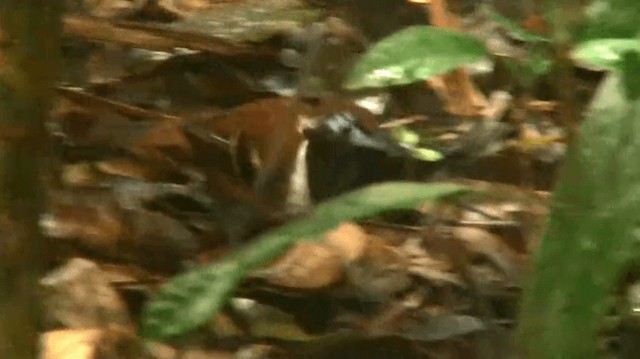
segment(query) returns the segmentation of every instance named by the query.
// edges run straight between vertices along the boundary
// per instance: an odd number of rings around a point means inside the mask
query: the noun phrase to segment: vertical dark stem
[[[577,81],[575,74],[575,66],[570,56],[570,52],[573,46],[574,38],[578,29],[584,20],[584,9],[586,4],[586,0],[565,0],[561,2],[555,2],[547,0],[547,9],[552,15],[552,29],[551,34],[554,44],[554,60],[556,64],[555,80],[555,90],[559,97],[560,120],[564,125],[568,132],[568,141],[573,140],[578,131],[579,121],[581,116],[579,103],[576,95]]]
[[[39,309],[37,295],[37,282],[41,272],[45,250],[38,225],[39,217],[43,209],[44,191],[41,171],[47,142],[45,122],[49,112],[53,85],[59,58],[61,23],[61,0],[0,0],[0,358],[38,358]]]

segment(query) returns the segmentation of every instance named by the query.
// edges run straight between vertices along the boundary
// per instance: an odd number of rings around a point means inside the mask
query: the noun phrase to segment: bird
[[[228,140],[236,177],[250,185],[255,193],[280,210],[293,214],[308,211],[313,205],[354,189],[373,183],[402,177],[404,162],[408,157],[408,151],[394,140],[390,134],[379,126],[379,120],[370,112],[357,106],[348,100],[326,99],[316,103],[308,103],[295,98],[276,97],[258,100],[239,107],[211,121],[209,128],[211,134]]]

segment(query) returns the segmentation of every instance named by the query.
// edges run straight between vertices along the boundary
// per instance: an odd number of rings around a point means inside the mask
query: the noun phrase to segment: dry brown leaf
[[[59,330],[47,332],[42,335],[43,349],[41,355],[43,359],[136,359],[141,357],[138,340],[133,334],[126,330],[116,329],[106,329],[90,328],[92,329],[68,330]]]
[[[342,257],[344,261],[348,263],[358,259],[364,254],[369,241],[367,233],[358,224],[347,222],[342,224],[336,229],[326,234],[324,242],[336,249]]]
[[[42,355],[43,359],[94,359],[95,348],[103,333],[103,329],[83,329],[81,330],[59,330],[48,332],[43,335],[43,351]]]
[[[198,11],[205,10],[211,7],[211,1],[207,0],[158,0],[158,6],[169,12],[177,15],[181,17],[186,17],[190,15],[194,14]]]
[[[71,186],[85,186],[96,185],[99,181],[99,176],[96,172],[94,168],[88,163],[75,163],[73,164],[64,165],[61,170],[61,180],[64,185]]]
[[[84,205],[77,203],[61,202],[67,199],[62,199],[62,201],[55,203],[52,213],[44,218],[41,224],[46,235],[53,238],[66,239],[72,239],[80,245],[95,250],[106,251],[107,253],[115,254],[118,243],[123,236],[126,230],[119,213],[111,204],[95,202],[91,205]]]
[[[72,88],[60,86],[56,88],[56,92],[70,102],[76,105],[76,107],[69,106],[71,105],[66,103],[66,107],[71,107],[71,110],[77,110],[80,108],[86,111],[102,111],[113,112],[132,120],[171,120],[178,121],[177,117],[167,115],[161,112],[142,108],[95,95],[84,91]],[[58,111],[64,114],[64,106],[63,109]]]
[[[163,159],[166,152],[172,154],[174,158],[181,159],[191,158],[193,150],[191,145],[184,133],[181,124],[177,121],[166,120],[158,122],[153,126],[136,138],[132,139],[131,148],[136,154],[148,157]]]
[[[110,281],[95,263],[85,259],[75,258],[69,261],[63,266],[48,274],[40,280],[40,284],[43,289],[42,298],[44,305],[45,320],[48,327],[57,327],[61,325],[66,328],[78,329],[82,328],[105,327],[112,325],[132,326],[126,306],[118,294],[110,285]]]
[[[121,209],[112,197],[108,197],[108,193],[96,193],[89,192],[58,194],[55,199],[53,211],[41,222],[46,236],[56,239],[58,244],[72,247],[81,253],[89,253],[99,259],[124,261],[128,263],[135,263],[144,267],[165,271],[173,271],[181,267],[181,261],[192,257],[200,244],[181,222],[162,213],[148,211],[142,208]],[[133,201],[137,199],[128,198]]]
[[[335,230],[327,233],[321,242],[301,242],[296,244],[274,263],[267,268],[258,272],[257,276],[265,278],[272,284],[290,288],[305,289],[316,289],[326,287],[337,283],[342,280],[344,275],[345,265],[356,260],[365,253],[368,243],[368,236],[361,227],[353,223],[344,223]]]
[[[340,254],[333,248],[321,243],[301,242],[293,246],[287,253],[268,268],[257,273],[257,276],[264,278],[271,284],[289,288],[302,289],[317,289],[326,287],[337,283],[343,279],[344,273],[344,264]]]
[[[408,273],[408,259],[399,251],[385,243],[382,239],[373,236],[369,239],[365,254],[357,260],[347,266],[347,278],[348,282],[354,289],[356,295],[372,300],[378,301],[382,301],[395,294],[405,289],[411,285],[412,281]]]
[[[228,42],[219,38],[200,34],[188,33],[162,28],[158,26],[138,23],[120,22],[116,23],[99,19],[87,17],[69,15],[64,17],[64,33],[89,40],[102,42],[106,42],[142,48],[158,50],[172,50],[178,47],[204,51],[222,55],[248,55],[252,50],[248,47]]]
[[[459,286],[463,285],[462,281],[457,274],[453,272],[455,268],[452,263],[436,258],[423,248],[419,240],[410,238],[405,243],[400,250],[409,258],[411,263],[408,269],[409,272],[418,276],[422,277],[431,282],[438,285],[446,283],[454,284]]]
[[[474,227],[456,227],[453,231],[453,235],[462,241],[467,247],[470,252],[483,255],[490,259],[511,281],[519,281],[524,270],[525,256],[516,252],[510,247],[499,237],[483,229]]]
[[[149,180],[153,179],[154,171],[143,163],[137,162],[133,160],[125,158],[113,158],[101,161],[100,161],[95,164],[96,169],[106,174],[142,180]]]
[[[487,101],[485,97],[474,85],[468,72],[464,69],[460,68],[455,70],[451,73],[428,80],[429,84],[445,103],[445,109],[450,113],[462,116],[480,116],[487,106]],[[433,26],[450,29],[461,29],[460,19],[454,14],[447,9],[447,4],[446,0],[433,0],[429,2],[429,10],[430,22]]]
[[[137,11],[143,7],[147,0],[80,0],[83,4],[83,8],[92,16],[99,18],[105,18],[109,19],[114,18],[123,18]]]

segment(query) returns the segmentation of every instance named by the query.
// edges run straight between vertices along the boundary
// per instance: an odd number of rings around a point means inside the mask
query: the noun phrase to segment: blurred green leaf
[[[584,42],[576,46],[572,52],[572,57],[577,61],[596,68],[610,70],[614,70],[620,67],[622,59],[624,53],[631,52],[640,53],[640,39],[599,39]]]
[[[382,40],[376,44],[358,60],[351,72],[345,84],[345,88],[353,90],[362,88],[383,87],[406,84],[422,80],[448,72],[458,67],[470,64],[483,58],[487,53],[485,48],[481,41],[472,36],[458,32],[430,26],[411,26],[392,35]]]
[[[640,96],[640,78],[639,74],[640,68],[640,53],[637,51],[628,51],[623,54],[619,69],[623,79],[623,83],[627,99],[632,100],[637,100]]]
[[[420,135],[414,131],[410,130],[405,126],[397,126],[392,129],[391,133],[394,138],[400,143],[411,147],[416,146],[420,141]]]
[[[640,218],[640,166],[636,165],[640,154],[640,101],[626,99],[619,72],[611,72],[598,91],[587,118],[582,124],[579,141],[571,145],[562,176],[557,185],[547,230],[536,258],[533,275],[523,295],[519,325],[519,338],[526,358],[558,358],[593,359],[603,357],[598,351],[598,339],[605,317],[611,308],[611,296],[628,267],[640,254],[638,225]],[[635,67],[635,74],[640,73],[640,67]]]
[[[585,19],[575,35],[575,42],[581,42],[590,40],[610,38],[637,38],[640,32],[640,23],[638,20],[638,14],[640,14],[640,1],[634,0],[592,0],[585,10]]]
[[[437,151],[428,148],[424,148],[420,147],[421,148],[413,148],[412,151],[412,156],[417,159],[424,161],[426,161],[433,162],[442,160],[444,158],[443,154]]]
[[[163,287],[144,311],[141,326],[141,336],[151,339],[166,339],[183,334],[201,325],[207,321],[223,307],[236,288],[249,273],[276,258],[297,241],[315,239],[345,221],[365,218],[386,210],[412,208],[421,203],[434,201],[467,191],[466,187],[454,184],[428,184],[405,182],[393,182],[370,186],[348,193],[326,202],[319,204],[313,214],[307,218],[289,223],[259,237],[253,243],[237,252],[222,262],[175,277]]]
[[[404,126],[397,126],[392,129],[391,134],[397,141],[409,149],[413,158],[423,161],[433,162],[442,160],[445,156],[438,151],[423,147],[417,147],[421,141],[420,134]]]

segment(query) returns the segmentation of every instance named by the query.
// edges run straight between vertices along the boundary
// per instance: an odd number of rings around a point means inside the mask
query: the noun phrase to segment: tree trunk
[[[38,357],[39,310],[38,306],[37,285],[46,251],[39,231],[38,222],[43,207],[44,193],[42,167],[48,141],[44,125],[49,112],[53,85],[59,58],[61,24],[60,17],[63,1],[57,0],[0,0],[0,358],[22,359]]]

